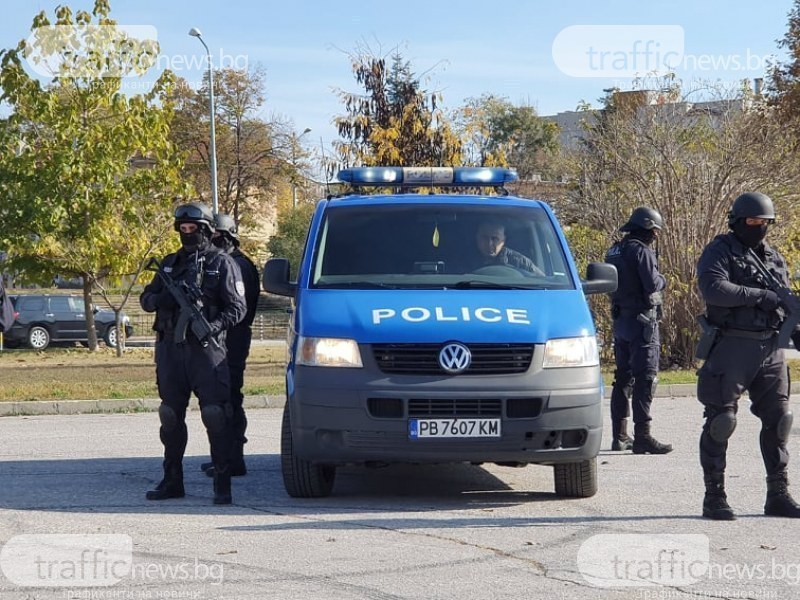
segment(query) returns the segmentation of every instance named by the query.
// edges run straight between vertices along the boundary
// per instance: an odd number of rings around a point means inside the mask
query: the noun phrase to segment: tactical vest
[[[713,324],[722,328],[740,329],[750,331],[764,331],[770,329],[779,329],[784,314],[779,310],[766,311],[759,306],[746,306],[724,307],[707,304],[707,318]],[[713,243],[723,244],[725,254],[729,257],[729,281],[734,284],[754,288],[767,289],[767,285],[758,274],[756,267],[746,253],[746,249],[740,244],[734,242],[732,234],[719,236]],[[781,281],[787,281],[785,264],[779,254],[766,246],[763,261],[767,268]]]
[[[162,270],[176,282],[180,281],[195,282],[202,292],[202,311],[206,319],[210,322],[217,318],[222,309],[220,286],[222,285],[220,270],[223,253],[215,247],[211,246],[207,249],[197,253],[183,254],[183,260],[178,263],[179,253],[170,254],[162,261]],[[177,306],[170,309],[158,309],[156,316],[154,330],[167,335],[171,335],[178,320],[180,310]],[[197,256],[197,266],[193,261]]]
[[[653,252],[647,244],[640,240],[626,236],[624,239],[614,244],[608,251],[604,260],[616,267],[618,274],[618,286],[616,291],[610,295],[612,304],[620,309],[628,310],[633,314],[652,308],[648,294],[646,294],[642,285],[638,269],[638,264],[632,257],[633,245],[638,245],[646,252]]]

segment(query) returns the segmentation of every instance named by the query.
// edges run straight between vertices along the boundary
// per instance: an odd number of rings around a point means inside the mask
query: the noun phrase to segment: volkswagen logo
[[[464,344],[452,342],[445,345],[441,350],[439,354],[439,363],[441,367],[446,373],[453,374],[458,374],[463,372],[471,365],[471,352]]]

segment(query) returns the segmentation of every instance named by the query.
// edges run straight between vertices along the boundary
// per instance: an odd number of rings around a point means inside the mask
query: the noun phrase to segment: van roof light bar
[[[512,183],[518,180],[518,176],[515,170],[506,168],[492,167],[359,167],[340,170],[337,176],[340,181],[356,186],[416,187],[423,186],[471,187],[486,186],[502,186],[507,183]]]

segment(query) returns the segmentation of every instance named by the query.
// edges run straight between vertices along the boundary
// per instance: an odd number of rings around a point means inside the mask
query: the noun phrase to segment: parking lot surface
[[[197,410],[189,413],[190,439],[185,465],[187,498],[154,503],[146,501],[143,494],[161,479],[157,413],[0,417],[0,595],[2,599],[101,598],[273,598],[398,599],[548,598],[800,598],[799,522],[762,516],[765,489],[756,418],[743,409],[729,449],[728,499],[740,518],[733,522],[713,522],[699,518],[703,491],[697,451],[702,409],[693,397],[655,401],[653,434],[676,447],[668,456],[646,456],[609,452],[608,425],[599,462],[600,492],[590,499],[562,500],[553,495],[552,469],[541,466],[512,468],[489,465],[395,466],[378,469],[341,468],[332,497],[312,500],[294,500],[283,492],[279,455],[280,409],[249,410],[248,476],[233,479],[234,506],[212,506],[211,481],[199,471],[208,447]],[[800,439],[795,428],[790,441],[790,474],[800,496]]]

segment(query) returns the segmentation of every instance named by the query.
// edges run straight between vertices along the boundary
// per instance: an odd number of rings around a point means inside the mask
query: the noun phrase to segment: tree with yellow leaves
[[[439,107],[442,99],[438,93],[424,90],[419,79],[412,71],[410,63],[397,51],[391,56],[391,63],[387,65],[386,57],[377,57],[365,50],[351,56],[353,72],[357,82],[364,88],[364,93],[338,92],[348,114],[334,118],[341,140],[334,143],[340,164],[344,166],[369,166],[382,165],[405,166],[452,166],[460,164],[461,143],[452,130],[446,115]]]
[[[24,274],[28,279],[45,283],[57,275],[82,278],[89,347],[95,350],[97,343],[92,307],[92,292],[97,290],[109,300],[104,286],[127,283],[122,304],[112,307],[118,315],[151,254],[162,253],[168,243],[174,197],[186,191],[180,177],[180,155],[169,139],[170,106],[166,96],[172,79],[170,72],[163,73],[148,94],[125,95],[121,78],[146,71],[154,62],[158,52],[157,42],[130,38],[110,17],[108,0],[96,0],[92,14],[58,6],[54,25],[43,10],[34,18],[31,36],[14,48],[0,52],[0,85],[3,100],[11,106],[12,114],[0,123],[0,246],[9,253],[4,267]],[[44,85],[26,71],[25,64],[40,73],[48,68],[53,80]]]

